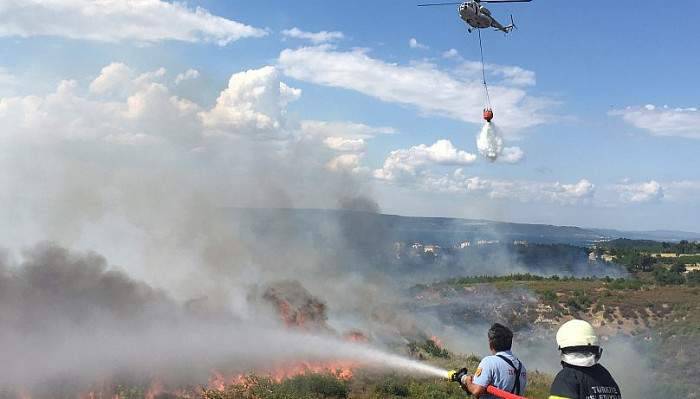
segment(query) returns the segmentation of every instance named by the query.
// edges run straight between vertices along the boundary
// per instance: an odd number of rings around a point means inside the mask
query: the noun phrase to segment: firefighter
[[[602,354],[602,349],[599,345],[599,339],[592,326],[588,322],[581,320],[572,320],[563,324],[559,329],[556,335],[556,341],[561,354],[561,364],[563,368],[557,375],[551,387],[549,399],[622,399],[621,393],[618,385],[608,370],[598,363]]]
[[[523,395],[525,391],[527,382],[527,374],[525,366],[511,351],[513,335],[510,329],[496,322],[488,331],[489,348],[493,355],[485,357],[481,362],[473,376],[466,375],[460,378],[460,382],[466,390],[477,398],[489,399],[495,397],[486,393],[487,387],[491,386],[518,395]]]

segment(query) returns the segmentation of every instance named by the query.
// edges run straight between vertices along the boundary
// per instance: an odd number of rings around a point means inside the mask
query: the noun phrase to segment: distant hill
[[[700,240],[700,233],[668,230],[642,231],[623,231],[599,229],[590,229],[603,235],[615,238],[624,238],[634,240],[643,240],[669,242],[677,242],[682,240],[695,241]]]
[[[414,241],[449,246],[465,241],[490,240],[498,240],[503,243],[518,241],[543,244],[565,244],[587,246],[597,242],[623,238],[638,240],[647,240],[676,242],[681,240],[700,241],[700,233],[676,231],[626,231],[537,224],[512,223],[483,220],[431,217],[412,217],[343,210],[299,209],[255,209],[227,208],[227,214],[243,224],[249,224],[254,231],[261,233],[268,231],[280,231],[275,227],[283,227],[285,232],[292,234],[302,232],[307,235],[322,234],[328,227],[338,223],[349,229],[357,228],[360,232],[369,228],[375,233],[382,234],[384,239],[407,242]]]

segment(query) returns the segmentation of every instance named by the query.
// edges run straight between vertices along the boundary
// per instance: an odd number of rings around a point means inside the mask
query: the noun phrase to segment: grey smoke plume
[[[94,253],[75,253],[52,244],[45,243],[25,251],[19,264],[0,263],[0,347],[7,358],[13,360],[0,367],[0,387],[19,387],[31,389],[54,381],[69,380],[79,387],[123,373],[139,376],[157,376],[166,380],[179,377],[178,383],[202,383],[214,367],[224,367],[241,372],[272,366],[288,361],[337,360],[367,361],[362,354],[370,350],[351,347],[321,328],[306,331],[280,329],[274,314],[261,312],[254,320],[240,320],[235,314],[210,307],[194,306],[190,301],[183,307],[164,292],[132,279],[121,272],[110,268],[104,258]],[[311,324],[325,323],[325,305],[308,294],[298,283],[286,282],[270,286],[263,296],[276,303],[281,300],[288,301],[306,316],[316,314],[317,320],[305,320]]]
[[[371,226],[360,223],[349,213],[344,219],[320,221],[324,248],[308,247],[309,240],[296,239],[303,224],[288,212],[271,212],[268,225],[251,226],[241,209],[336,208],[375,210],[379,208],[371,199],[371,188],[349,173],[328,171],[324,165],[335,155],[317,138],[299,133],[300,125],[287,108],[302,92],[283,83],[274,67],[235,73],[211,108],[174,95],[155,72],[139,75],[122,64],[123,74],[116,76],[107,67],[98,78],[115,88],[111,93],[89,93],[75,81],[62,81],[54,93],[44,96],[3,99],[0,168],[0,181],[5,189],[0,196],[0,216],[6,221],[0,229],[0,242],[13,256],[22,248],[47,240],[75,249],[94,250],[124,268],[128,275],[170,292],[176,299],[215,297],[242,318],[250,316],[245,299],[247,287],[288,278],[301,279],[305,286],[326,287],[346,278],[337,272],[345,266],[364,263],[361,251],[347,241],[367,245]],[[356,285],[363,285],[362,279],[356,278]]]
[[[391,243],[384,227],[368,215],[379,210],[368,187],[349,173],[326,170],[325,165],[334,154],[317,138],[299,134],[299,125],[286,108],[301,92],[282,83],[273,67],[235,74],[212,108],[173,95],[156,74],[103,76],[117,88],[110,94],[89,93],[76,82],[61,82],[55,93],[44,96],[4,99],[0,121],[0,181],[4,188],[0,196],[0,244],[8,248],[0,273],[0,350],[13,360],[0,370],[0,385],[42,386],[56,380],[86,383],[116,375],[123,369],[135,374],[183,374],[200,384],[216,363],[228,363],[244,372],[263,363],[334,354],[329,343],[315,345],[301,333],[275,332],[280,326],[279,317],[259,304],[264,291],[279,281],[293,280],[328,307],[328,323],[340,333],[350,328],[368,329],[384,325],[389,318],[373,317],[377,308],[387,309],[398,300],[393,282],[374,267],[387,257]],[[289,208],[341,208],[340,217],[305,218],[303,211],[291,212]]]

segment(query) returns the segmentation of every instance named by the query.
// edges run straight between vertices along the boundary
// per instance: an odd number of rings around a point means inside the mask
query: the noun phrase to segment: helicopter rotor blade
[[[530,2],[533,0],[472,0],[478,3],[519,3]],[[461,5],[464,2],[444,2],[442,3],[432,3],[418,4],[419,7],[436,6]]]
[[[463,3],[461,2],[448,2],[446,3],[434,3],[418,4],[417,6],[421,7],[434,6],[441,6],[456,5],[460,5]]]
[[[515,3],[530,2],[533,0],[479,0],[476,2],[485,3]]]

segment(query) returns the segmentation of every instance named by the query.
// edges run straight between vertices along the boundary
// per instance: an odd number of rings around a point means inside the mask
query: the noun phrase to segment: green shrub
[[[431,355],[435,357],[444,358],[449,358],[449,352],[445,349],[438,346],[436,342],[432,339],[428,339],[421,347],[424,351]]]
[[[686,276],[687,283],[690,285],[695,286],[700,285],[700,271],[695,271],[689,272]]]
[[[555,292],[551,290],[547,290],[543,292],[542,297],[544,301],[553,302],[557,300],[558,298]]]
[[[661,285],[680,285],[685,283],[685,279],[684,275],[673,271],[669,270],[662,266],[656,266],[653,271],[653,275],[656,282]]]
[[[392,396],[405,397],[409,396],[410,392],[408,385],[400,381],[395,377],[388,377],[376,386],[375,392],[380,395],[380,397]]]
[[[307,374],[294,377],[284,381],[279,384],[280,392],[287,392],[293,395],[293,397],[301,397],[305,394],[311,394],[312,397],[331,398],[346,398],[348,393],[347,382],[339,379],[334,376],[327,374]]]

